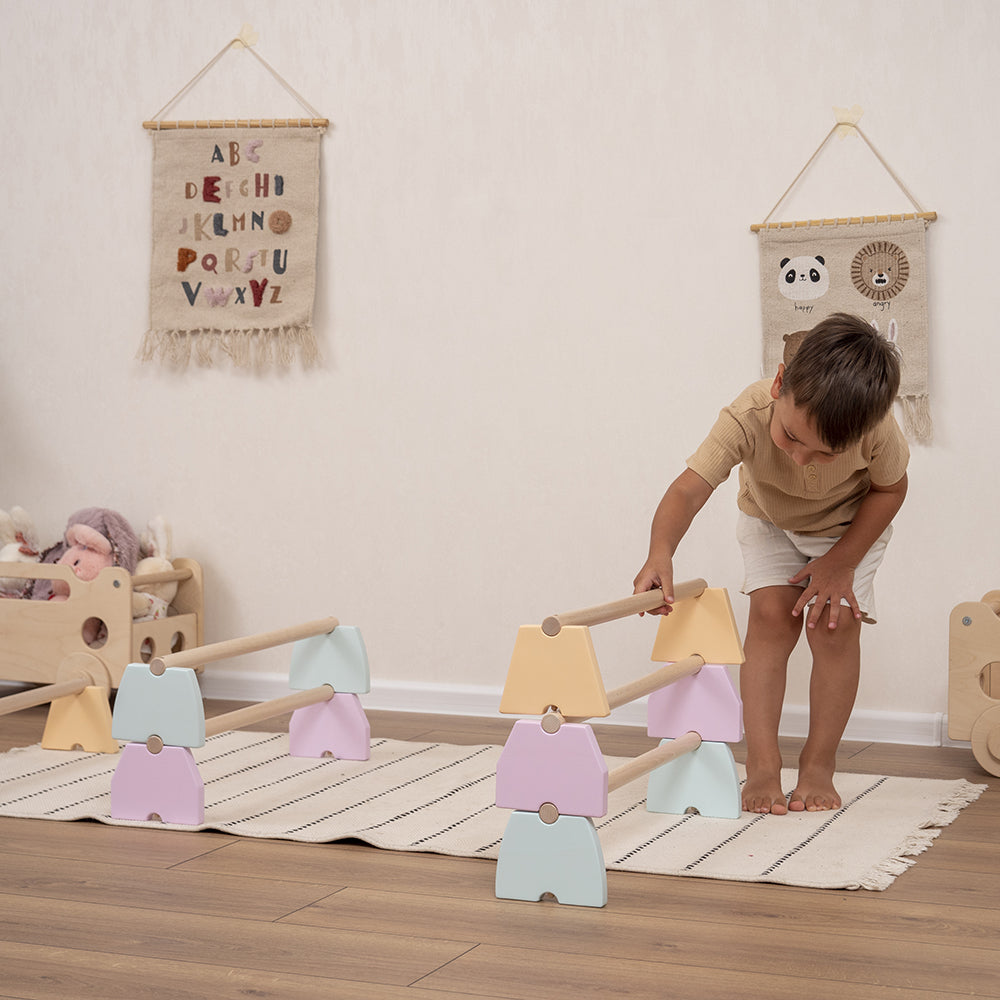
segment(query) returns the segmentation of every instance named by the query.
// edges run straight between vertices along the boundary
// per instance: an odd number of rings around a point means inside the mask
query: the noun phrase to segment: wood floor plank
[[[61,822],[31,819],[2,818],[2,851],[9,855],[40,856],[101,863],[122,863],[151,868],[167,868],[210,853],[234,842],[230,835],[212,832],[196,832],[115,826],[87,821]]]
[[[474,995],[459,992],[366,983],[336,978],[336,957],[331,956],[331,975],[322,977],[249,970],[229,965],[171,961],[117,954],[112,951],[96,953],[49,946],[0,942],[0,997],[4,1000],[107,1000],[115,996],[131,1000],[207,1000],[316,1000],[328,997],[355,1000],[467,1000]],[[500,1000],[499,995],[476,993],[475,1000]]]
[[[417,924],[450,940],[462,935],[464,928],[473,928],[493,945],[531,951],[543,940],[545,949],[564,955],[596,957],[730,970],[735,974],[752,967],[757,957],[766,953],[775,968],[794,969],[807,965],[818,979],[833,974],[831,920],[810,921],[808,913],[761,920],[761,914],[736,911],[717,919],[690,920],[674,916],[634,915],[600,909],[549,904],[445,899],[423,895],[348,889],[289,915],[283,922],[315,926],[330,926],[399,933]],[[992,928],[962,927],[976,934],[970,940],[951,929],[946,941],[941,933],[948,923],[925,912],[921,915],[932,926],[907,935],[905,916],[884,925],[873,915],[857,933],[842,933],[840,953],[838,976],[862,984],[946,990],[953,986],[957,965],[971,990],[983,991],[996,977],[992,947],[1000,925],[995,919]]]
[[[265,877],[250,880],[238,875],[211,875],[186,871],[178,868],[167,870],[137,867],[126,864],[92,863],[87,864],[48,857],[23,857],[16,866],[7,865],[0,868],[0,893],[77,902],[119,905],[126,900],[129,906],[226,917],[237,913],[244,919],[267,921],[275,920],[341,889],[343,885],[315,882],[291,882]]]
[[[849,970],[849,958],[845,958],[842,966],[825,960],[819,969],[807,962],[792,967],[779,965],[773,960],[768,949],[755,956],[746,969],[737,971],[704,967],[567,954],[544,950],[512,949],[483,944],[421,981],[421,985],[475,994],[478,987],[485,993],[502,983],[502,995],[513,1000],[587,1000],[625,995],[631,1000],[705,1000],[709,998],[767,998],[771,1000],[800,1000],[804,997],[844,1000],[956,1000],[973,994],[961,987],[941,991],[921,983],[901,988],[883,983],[857,983],[839,973]],[[727,947],[724,938],[716,942],[721,953]]]
[[[192,913],[181,914],[123,905],[88,904],[0,894],[0,941],[34,945],[58,945],[76,950],[102,952],[112,949],[115,954],[179,962],[219,964],[266,973],[298,974],[325,977],[335,973],[339,979],[399,986],[409,984],[468,951],[476,942],[470,935],[456,942],[424,938],[415,933],[401,935],[306,927]]]
[[[481,899],[494,898],[495,862],[422,853],[407,853],[378,850],[356,843],[316,844],[282,842],[280,850],[275,850],[275,842],[240,839],[225,850],[203,855],[180,866],[184,871],[234,875],[242,874],[251,879],[259,874],[290,881],[341,883],[357,887],[433,894]]]

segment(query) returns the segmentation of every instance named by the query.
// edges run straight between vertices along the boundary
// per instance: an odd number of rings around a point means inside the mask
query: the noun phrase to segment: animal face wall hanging
[[[830,314],[844,311],[869,320],[881,333],[894,339],[901,353],[902,371],[899,399],[902,407],[903,429],[912,440],[929,441],[932,430],[928,393],[925,220],[913,218],[899,221],[823,222],[790,227],[766,226],[759,229],[760,283],[764,339],[763,371],[766,376],[775,373],[789,342]]]

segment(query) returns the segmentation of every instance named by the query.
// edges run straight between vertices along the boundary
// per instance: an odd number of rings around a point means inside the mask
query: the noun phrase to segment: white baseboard
[[[366,709],[477,717],[499,717],[500,687],[468,685],[461,686],[407,682],[373,682],[372,691],[360,697]],[[845,740],[926,746],[966,746],[970,744],[948,740],[944,713],[897,713],[857,710],[852,716],[844,736]],[[213,670],[201,676],[201,686],[205,698],[261,701],[288,694],[287,674]],[[783,712],[780,731],[782,736],[805,737],[808,726],[808,709],[804,706],[786,706]],[[645,700],[638,700],[615,710],[606,722],[620,725],[644,727],[646,718]]]

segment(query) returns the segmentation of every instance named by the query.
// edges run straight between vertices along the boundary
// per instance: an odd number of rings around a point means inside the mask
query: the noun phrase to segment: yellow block
[[[588,626],[564,626],[556,636],[546,636],[539,625],[519,627],[499,711],[504,714],[543,715],[549,706],[556,706],[564,716],[588,718],[609,716],[610,710]]]
[[[107,687],[88,686],[79,693],[56,699],[51,704],[40,746],[46,749],[69,750],[77,748],[93,752],[117,753],[120,745],[111,735],[112,719]]]
[[[675,662],[694,654],[700,655],[707,663],[739,665],[744,662],[744,652],[727,591],[723,588],[707,588],[700,596],[679,601],[670,614],[661,617],[651,657],[652,661]]]

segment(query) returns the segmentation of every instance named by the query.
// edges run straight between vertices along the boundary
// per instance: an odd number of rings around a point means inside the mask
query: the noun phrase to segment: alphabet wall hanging
[[[329,122],[311,107],[251,48],[257,38],[246,25],[240,36],[227,44],[165,107],[142,125],[152,133],[153,157],[150,323],[138,356],[182,369],[193,360],[209,367],[222,355],[239,367],[289,366],[297,353],[306,368],[319,360],[313,324],[319,215],[320,140]],[[165,121],[161,117],[233,47],[249,51],[310,114],[310,118]]]

